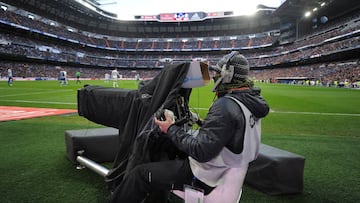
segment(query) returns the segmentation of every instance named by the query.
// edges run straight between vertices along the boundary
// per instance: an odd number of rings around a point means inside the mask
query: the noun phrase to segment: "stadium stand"
[[[246,26],[247,18],[241,17],[230,17],[215,19],[209,19],[199,22],[167,23],[165,27],[161,22],[144,22],[140,21],[116,22],[111,18],[91,12],[72,1],[57,2],[55,6],[44,1],[28,2],[30,1],[0,1],[6,9],[0,9],[0,35],[1,39],[0,56],[3,60],[0,72],[5,77],[7,66],[20,67],[14,70],[16,76],[24,78],[56,78],[58,66],[66,67],[72,76],[80,67],[88,78],[102,78],[105,72],[117,67],[122,69],[127,77],[133,77],[136,71],[150,77],[163,67],[165,63],[172,63],[195,60],[205,61],[211,65],[215,63],[225,52],[232,50],[239,50],[247,57],[252,65],[251,76],[258,80],[276,82],[278,77],[303,77],[320,80],[320,84],[331,84],[334,80],[355,84],[359,79],[359,45],[360,25],[359,5],[351,1],[347,2],[346,7],[342,6],[343,12],[336,12],[333,8],[346,3],[334,1],[317,16],[326,15],[330,18],[327,23],[318,23],[315,28],[313,22],[285,9],[290,6],[286,3],[274,12],[259,12],[250,22],[258,22]],[[292,18],[297,18],[298,28],[291,31],[297,36],[292,40],[282,26]],[[58,13],[49,11],[56,8],[72,8]],[[79,9],[84,11],[77,20],[72,18]],[[312,6],[308,1],[303,7]],[[298,0],[296,1],[300,6],[302,1]],[[29,70],[23,67],[34,67]],[[124,26],[126,31],[120,29]]]

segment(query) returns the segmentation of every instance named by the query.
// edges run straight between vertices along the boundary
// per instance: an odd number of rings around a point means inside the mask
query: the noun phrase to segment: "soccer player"
[[[62,69],[60,72],[60,78],[59,76],[60,80],[60,85],[62,88],[63,85],[67,85],[67,72],[66,71]]]
[[[103,82],[108,83],[109,83],[110,79],[110,74],[109,73],[105,73],[105,81]]]
[[[78,71],[76,72],[76,76],[77,80],[76,83],[81,83],[80,76],[81,75],[80,71]]]
[[[135,76],[136,85],[137,84],[139,84],[140,80],[140,74],[138,72]]]
[[[119,86],[118,83],[118,78],[122,78],[122,77],[119,73],[117,69],[115,68],[116,69],[112,70],[111,75],[111,77],[113,81],[113,87],[117,87]]]
[[[12,86],[13,84],[13,73],[11,68],[8,68],[8,86]]]

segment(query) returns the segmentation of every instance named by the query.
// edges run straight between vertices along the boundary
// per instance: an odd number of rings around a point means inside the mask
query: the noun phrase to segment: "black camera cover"
[[[186,89],[181,87],[188,71],[190,63],[181,63],[179,64],[170,64],[163,68],[159,74],[151,80],[143,81],[139,83],[138,89],[134,90],[96,86],[87,86],[78,90],[78,113],[89,120],[102,125],[119,129],[119,149],[116,157],[113,163],[113,167],[106,180],[112,188],[119,182],[129,169],[138,163],[152,161],[148,158],[153,156],[145,153],[158,153],[153,150],[147,150],[151,133],[145,134],[147,128],[152,127],[151,123],[156,112],[160,109],[168,109],[173,111],[177,117],[182,116],[187,113],[184,109],[178,109],[178,99],[181,97],[186,108],[192,88]],[[135,160],[129,157],[135,157],[142,160]],[[153,149],[158,147],[151,146]],[[140,142],[144,144],[135,144]],[[136,162],[136,164],[132,163],[127,162]],[[144,149],[137,149],[140,147]]]

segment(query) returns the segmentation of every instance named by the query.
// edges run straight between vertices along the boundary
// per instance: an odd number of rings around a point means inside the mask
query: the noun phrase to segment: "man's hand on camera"
[[[155,121],[155,125],[156,123],[159,127],[162,133],[167,134],[168,128],[174,123],[175,123],[174,113],[171,111],[166,109],[164,112],[165,120],[163,121],[160,120],[155,117],[154,116]]]

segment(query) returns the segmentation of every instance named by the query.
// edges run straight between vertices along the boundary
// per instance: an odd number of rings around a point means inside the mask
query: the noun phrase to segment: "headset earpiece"
[[[230,65],[231,66],[227,66],[226,63],[223,67],[221,72],[222,80],[223,83],[230,83],[233,77],[234,73],[234,66]]]
[[[225,62],[221,68],[220,77],[215,83],[213,87],[212,91],[216,91],[217,87],[222,83],[230,83],[232,80],[234,76],[234,66],[229,64],[234,56],[239,55],[239,52],[237,51],[232,51],[231,53],[226,56]],[[216,70],[219,70],[220,68],[221,67],[217,66]]]
[[[230,83],[234,75],[234,66],[229,64],[234,56],[239,54],[239,52],[237,51],[232,51],[229,55],[227,59],[225,64],[223,65],[221,73],[222,79],[222,83]]]

